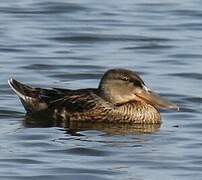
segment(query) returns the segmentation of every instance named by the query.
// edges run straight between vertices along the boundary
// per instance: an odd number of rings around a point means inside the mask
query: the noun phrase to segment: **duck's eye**
[[[128,81],[129,79],[126,77],[123,78],[124,81]]]
[[[141,87],[143,87],[141,82],[139,81],[135,81],[133,82],[135,86],[143,88]]]

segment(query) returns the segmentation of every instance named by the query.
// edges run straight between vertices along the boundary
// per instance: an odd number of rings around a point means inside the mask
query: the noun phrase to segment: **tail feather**
[[[25,109],[28,113],[32,113],[46,109],[48,106],[40,97],[40,90],[38,89],[33,88],[23,84],[19,82],[14,79],[10,78],[12,79],[8,80],[8,83],[14,92],[17,94],[21,101]]]
[[[8,80],[8,83],[12,89],[22,100],[26,100],[27,97],[33,98],[32,97],[30,93],[30,92],[33,91],[33,88],[30,87],[26,85],[22,84],[14,79],[10,78],[12,79]]]

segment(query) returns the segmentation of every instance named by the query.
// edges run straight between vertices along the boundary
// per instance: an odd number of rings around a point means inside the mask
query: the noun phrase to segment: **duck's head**
[[[168,102],[160,97],[160,96],[153,92],[147,87],[143,81],[137,74],[138,73],[129,70],[123,69],[111,69],[106,72],[103,76],[101,80],[98,88],[101,94],[102,98],[116,105],[120,105],[125,103],[139,101],[149,104],[157,108],[172,109],[179,110],[179,107],[172,103]]]

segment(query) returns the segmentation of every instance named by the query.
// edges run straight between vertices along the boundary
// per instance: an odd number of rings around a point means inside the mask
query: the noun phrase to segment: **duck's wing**
[[[34,88],[21,83],[11,78],[8,82],[14,92],[17,94],[21,101],[26,111],[30,114],[48,109],[61,109],[65,108],[69,112],[79,112],[91,110],[95,108],[95,109],[99,109],[103,104],[104,106],[103,100],[97,95],[96,94],[96,89],[89,89],[73,90],[57,88],[50,89]]]
[[[55,100],[51,101],[50,102],[50,107],[56,107],[59,109],[65,108],[67,111],[72,112],[82,112],[91,110],[97,108],[105,104],[103,104],[104,100],[102,99],[97,95],[96,94],[96,89],[89,89],[75,90],[70,92],[62,89],[55,89],[58,91],[64,92],[64,96]]]
[[[51,102],[49,108],[51,109],[55,109],[51,112],[54,112],[53,116],[57,118],[62,118],[75,121],[100,121],[100,122],[108,119],[108,115],[110,115],[114,108],[112,104],[108,102],[107,102],[103,99],[95,92],[97,90],[89,89],[85,89],[83,90],[76,90],[72,93],[71,94],[67,93],[63,98]]]

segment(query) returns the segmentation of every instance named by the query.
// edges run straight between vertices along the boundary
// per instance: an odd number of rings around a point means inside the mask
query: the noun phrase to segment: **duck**
[[[171,109],[179,111],[179,107],[173,103],[167,101],[146,86],[144,82],[138,74],[134,71],[126,69],[110,69],[105,72],[102,77],[97,88],[75,89],[77,90],[58,88],[49,88],[51,89],[44,88],[32,87],[24,84],[12,78],[8,82],[12,90],[16,93],[25,109],[28,116],[37,115],[45,115],[54,119],[58,120],[74,122],[90,122],[119,123],[142,124],[157,124],[161,123],[160,109]]]

